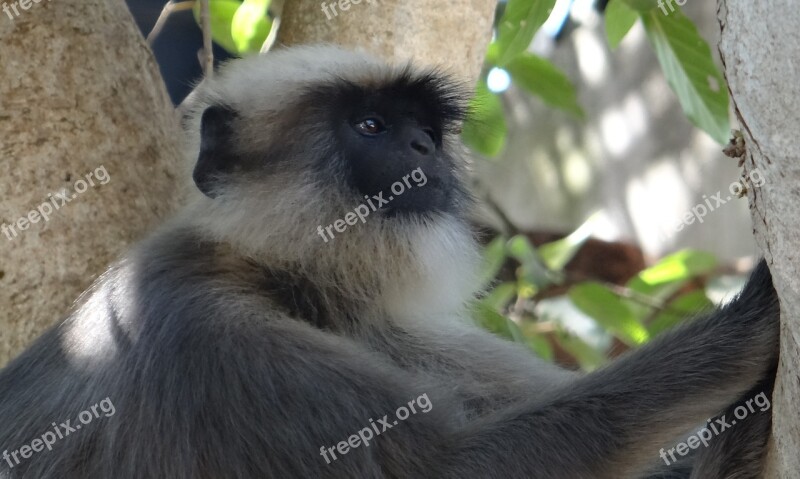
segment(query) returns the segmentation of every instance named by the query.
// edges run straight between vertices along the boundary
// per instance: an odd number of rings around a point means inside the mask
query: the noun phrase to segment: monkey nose
[[[425,156],[430,155],[435,151],[435,146],[429,134],[420,129],[413,132],[410,143],[411,148],[418,153]]]

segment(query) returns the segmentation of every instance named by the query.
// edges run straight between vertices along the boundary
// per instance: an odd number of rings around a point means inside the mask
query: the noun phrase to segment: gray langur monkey
[[[688,477],[693,467],[705,477],[755,477],[769,418],[752,417],[667,469],[658,453],[763,387],[775,367],[779,325],[777,300],[768,268],[762,261],[738,298],[706,317],[693,320],[587,376],[563,370],[469,323],[467,304],[475,293],[478,250],[464,216],[469,207],[457,128],[465,113],[464,90],[440,73],[408,67],[389,67],[370,57],[328,46],[293,48],[232,62],[198,88],[184,112],[195,195],[183,211],[108,269],[61,324],[45,334],[0,373],[0,478],[198,479],[243,478],[580,478]],[[106,397],[117,413],[85,423],[84,413]],[[39,440],[47,431],[60,436],[44,448]],[[734,438],[751,437],[745,446]]]

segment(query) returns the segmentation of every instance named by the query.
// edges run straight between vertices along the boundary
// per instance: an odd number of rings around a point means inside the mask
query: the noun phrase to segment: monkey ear
[[[219,194],[219,190],[215,187],[217,181],[227,173],[232,172],[237,162],[233,150],[234,121],[237,116],[237,112],[226,106],[214,105],[207,108],[203,113],[201,119],[201,142],[199,156],[193,172],[193,179],[200,192],[211,198],[216,198]]]

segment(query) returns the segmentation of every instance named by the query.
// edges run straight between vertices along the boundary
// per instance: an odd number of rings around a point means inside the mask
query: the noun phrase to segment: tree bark
[[[0,365],[4,364],[65,313],[73,301],[115,257],[174,208],[179,197],[175,184],[183,184],[177,123],[157,67],[122,0],[61,0],[28,4],[30,8],[0,13],[0,134],[3,160],[0,164],[0,227],[7,227],[0,232]],[[477,78],[490,35],[496,0],[454,0],[445,6],[438,0],[364,0],[328,19],[318,0],[288,0],[283,15],[279,41],[284,44],[329,42],[366,50],[394,62],[414,61],[446,69],[470,84]],[[105,185],[97,181],[84,192],[76,193],[77,182],[102,169],[110,178]],[[48,202],[53,210],[46,222],[39,210]]]
[[[128,245],[173,208],[180,167],[177,123],[156,64],[122,0],[61,0],[50,2],[27,2],[27,11],[20,4],[0,13],[0,152],[0,227],[6,226],[0,233],[0,366],[63,315],[85,287]],[[52,211],[47,222],[43,218],[48,202]],[[66,194],[67,201],[50,193]],[[92,172],[93,187],[85,177]]]
[[[722,30],[720,49],[735,109],[746,144],[745,165],[746,170],[759,169],[765,181],[763,188],[750,188],[749,195],[756,239],[770,266],[781,302],[782,327],[779,371],[772,404],[773,424],[773,438],[766,463],[766,478],[796,478],[800,469],[800,416],[797,404],[800,393],[800,257],[797,250],[800,237],[800,154],[793,142],[800,123],[800,66],[795,57],[800,40],[800,12],[792,0],[753,1],[749,0],[720,0],[718,16]]]
[[[487,46],[491,36],[496,0],[375,0],[368,0],[340,2],[336,0],[287,0],[283,9],[282,24],[277,43],[284,45],[319,43],[332,43],[373,53],[390,62],[403,63],[413,59],[416,64],[440,67],[457,76],[471,86],[479,75]],[[348,5],[343,11],[338,4]],[[322,6],[327,6],[327,14]]]

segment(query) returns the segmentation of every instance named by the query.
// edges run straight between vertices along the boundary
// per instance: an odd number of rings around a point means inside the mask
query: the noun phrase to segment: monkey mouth
[[[434,213],[446,213],[456,211],[450,188],[445,188],[443,182],[437,179],[430,179],[424,186],[415,186],[398,193],[397,189],[389,191],[389,196],[385,193],[372,196],[373,204],[380,203],[378,210],[385,218],[392,218],[407,215],[416,215]]]
[[[387,218],[391,218],[404,215],[424,215],[432,213],[448,213],[455,212],[454,205],[447,191],[441,190],[424,193],[420,192],[416,192],[412,195],[399,199],[386,206],[384,214]]]

